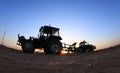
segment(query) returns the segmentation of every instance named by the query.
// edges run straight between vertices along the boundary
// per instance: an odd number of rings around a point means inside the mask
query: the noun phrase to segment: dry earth
[[[41,53],[27,54],[17,50],[3,46],[0,46],[0,73],[120,73],[120,45],[116,45],[118,46],[108,48],[104,50],[97,51],[93,53],[75,54],[73,54],[58,55],[50,54],[48,55]]]

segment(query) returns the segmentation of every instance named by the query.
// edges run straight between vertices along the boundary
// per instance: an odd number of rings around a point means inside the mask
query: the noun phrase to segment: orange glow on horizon
[[[62,50],[61,53],[61,55],[67,54],[68,52],[64,50]]]

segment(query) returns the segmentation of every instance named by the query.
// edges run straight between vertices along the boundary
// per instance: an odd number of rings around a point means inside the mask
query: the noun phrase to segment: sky
[[[83,40],[85,40],[90,43],[96,45],[97,49],[100,49],[108,47],[113,45],[120,44],[120,0],[0,0],[0,44],[2,41],[3,35],[6,30],[6,32],[4,42],[4,44],[8,46],[17,48],[18,47],[16,44],[18,37],[17,39],[17,35],[18,33],[25,36],[27,38],[29,38],[29,36],[37,37],[37,36],[39,33],[39,29],[41,26],[48,25],[50,24],[51,26],[60,28],[60,34],[63,39],[62,40],[63,43],[71,44],[75,42],[80,42]]]

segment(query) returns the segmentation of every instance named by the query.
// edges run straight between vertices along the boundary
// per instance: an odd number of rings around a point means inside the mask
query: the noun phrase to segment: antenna
[[[2,45],[4,45],[4,40],[6,32],[6,31],[5,29],[2,40]]]

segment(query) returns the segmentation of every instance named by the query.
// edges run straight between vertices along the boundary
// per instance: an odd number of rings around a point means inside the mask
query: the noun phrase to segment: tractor
[[[42,26],[39,31],[39,36],[37,38],[31,37],[28,38],[30,39],[26,39],[24,36],[20,36],[20,34],[18,34],[18,38],[17,45],[20,45],[22,49],[23,52],[26,53],[34,53],[34,52],[36,48],[39,49],[43,49],[44,51],[44,53],[49,54],[60,54],[62,50],[63,47],[61,41],[59,40],[63,40],[62,39],[59,33],[59,28],[48,26]]]

